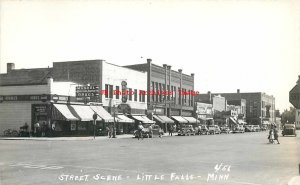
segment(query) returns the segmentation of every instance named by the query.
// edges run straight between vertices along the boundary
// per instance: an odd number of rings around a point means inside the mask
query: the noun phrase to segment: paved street
[[[192,184],[230,184],[253,185],[284,185],[293,177],[299,175],[300,151],[300,132],[297,137],[280,137],[281,145],[267,143],[267,132],[258,132],[256,133],[230,134],[195,136],[178,136],[138,140],[132,138],[74,141],[45,141],[23,140],[0,140],[0,149],[1,153],[0,164],[0,185],[18,184],[22,185],[67,184]]]

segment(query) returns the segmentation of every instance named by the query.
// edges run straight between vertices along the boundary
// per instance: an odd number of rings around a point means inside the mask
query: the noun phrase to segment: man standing
[[[278,141],[279,134],[278,136],[278,131],[277,126],[274,126],[274,140],[276,140],[278,145],[279,143],[280,145],[279,139]]]

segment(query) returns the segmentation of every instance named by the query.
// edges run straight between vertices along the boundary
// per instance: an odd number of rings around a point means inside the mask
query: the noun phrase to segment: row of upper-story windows
[[[142,90],[135,89],[129,88],[128,88],[125,90],[120,89],[120,86],[115,86],[115,90],[114,87],[114,86],[109,84],[105,84],[105,89],[103,93],[100,93],[105,95],[105,98],[110,98],[121,99],[122,96],[125,95],[128,97],[128,101],[141,102],[146,102],[146,97],[145,99],[146,93],[146,91]],[[138,98],[139,96],[139,100]]]
[[[192,90],[189,90],[187,89],[174,86],[166,85],[162,83],[152,81],[151,84],[151,90],[153,93],[151,94],[151,98],[153,102],[164,102],[165,100],[169,101],[173,101],[175,104],[184,105],[193,106],[193,94]]]

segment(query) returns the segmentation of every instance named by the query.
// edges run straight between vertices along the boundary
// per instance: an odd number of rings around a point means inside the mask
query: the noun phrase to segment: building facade
[[[147,92],[148,112],[160,115],[165,115],[169,117],[174,116],[193,116],[194,97],[197,92],[194,91],[194,74],[189,75],[182,73],[181,68],[177,71],[171,70],[171,66],[165,64],[162,66],[160,66],[153,64],[151,59],[147,59],[147,63],[125,66],[126,67],[132,69],[140,71],[147,72]]]
[[[245,113],[246,118],[246,122],[249,124],[262,124],[265,122],[276,122],[275,99],[272,95],[268,95],[265,93],[261,92],[245,93],[241,93],[239,89],[238,89],[236,93],[214,93],[202,94],[194,98],[198,99],[196,100],[206,99],[206,101],[210,97],[216,95],[220,95],[226,98],[227,102],[231,102],[227,104],[240,105],[241,107],[241,112]]]

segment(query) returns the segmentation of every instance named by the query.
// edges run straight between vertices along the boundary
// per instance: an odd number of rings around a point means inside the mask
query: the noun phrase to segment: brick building
[[[241,106],[241,112],[245,112],[246,114],[246,122],[250,124],[263,124],[265,120],[266,121],[275,122],[276,118],[275,113],[275,98],[272,96],[262,92],[257,92],[241,93],[239,89],[238,89],[236,93],[212,93],[202,94],[198,96],[195,97],[195,101],[208,100],[212,96],[216,95],[220,95],[226,98],[228,104],[236,105]]]

